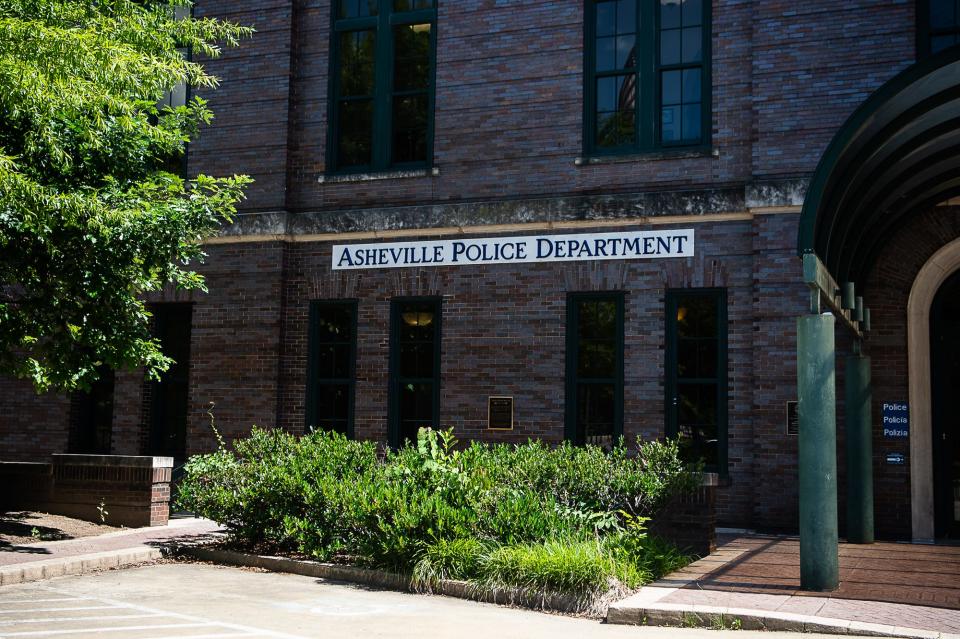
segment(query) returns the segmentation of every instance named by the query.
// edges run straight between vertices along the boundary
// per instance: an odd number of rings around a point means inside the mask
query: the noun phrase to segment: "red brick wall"
[[[583,54],[583,0],[539,0],[504,4],[480,0],[439,0],[434,157],[440,176],[333,184],[317,182],[325,167],[331,0],[199,1],[197,15],[217,15],[257,27],[256,36],[206,66],[224,82],[217,91],[204,93],[218,117],[190,149],[190,170],[213,174],[248,173],[256,179],[245,210],[332,210],[393,204],[707,186],[746,182],[758,177],[809,175],[836,129],[870,92],[914,60],[914,3],[891,0],[839,3],[822,0],[811,2],[713,0],[712,143],[718,155],[676,159],[635,158],[609,164],[576,166],[573,160],[582,154]]]

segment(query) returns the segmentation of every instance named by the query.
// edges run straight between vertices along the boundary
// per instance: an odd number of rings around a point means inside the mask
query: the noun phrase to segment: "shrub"
[[[636,455],[629,455],[622,441],[610,452],[594,446],[577,447],[565,443],[553,449],[538,441],[520,445],[490,445],[475,443],[461,450],[450,431],[421,430],[417,443],[380,456],[374,443],[351,441],[334,433],[314,432],[303,437],[255,428],[247,439],[236,441],[232,453],[223,446],[217,452],[192,458],[186,466],[178,497],[179,506],[223,524],[236,543],[294,550],[322,560],[350,561],[413,576],[415,584],[428,588],[442,578],[469,579],[489,587],[512,587],[563,592],[592,597],[611,588],[633,588],[683,564],[687,559],[668,544],[647,536],[644,523],[675,493],[698,486],[699,476],[683,467],[675,442],[639,442]]]

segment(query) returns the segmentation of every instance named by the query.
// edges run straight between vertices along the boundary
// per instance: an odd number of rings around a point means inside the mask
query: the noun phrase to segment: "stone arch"
[[[912,537],[915,542],[933,541],[934,536],[934,485],[932,461],[932,406],[930,351],[930,311],[932,303],[940,287],[948,277],[960,269],[960,239],[956,239],[943,246],[926,262],[917,275],[911,288],[907,309],[908,376],[910,411],[910,451],[911,515]]]

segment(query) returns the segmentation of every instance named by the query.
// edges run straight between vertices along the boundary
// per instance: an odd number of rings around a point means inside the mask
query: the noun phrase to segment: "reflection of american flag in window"
[[[637,73],[632,73],[625,76],[618,97],[618,110],[622,112],[625,111],[632,111],[635,107],[637,95]],[[634,68],[636,65],[636,47],[632,48],[625,64],[625,68]]]

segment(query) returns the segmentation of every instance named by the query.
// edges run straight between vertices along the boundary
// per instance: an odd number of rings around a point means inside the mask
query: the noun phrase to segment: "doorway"
[[[935,529],[935,537],[960,539],[960,412],[955,402],[960,389],[960,270],[946,279],[934,298],[930,315],[932,416]]]
[[[178,465],[186,456],[186,437],[189,402],[189,383],[192,304],[175,303],[171,304],[159,304],[152,307],[155,321],[155,337],[159,340],[162,352],[175,361],[159,380],[151,383],[150,436],[148,454],[173,457]]]

